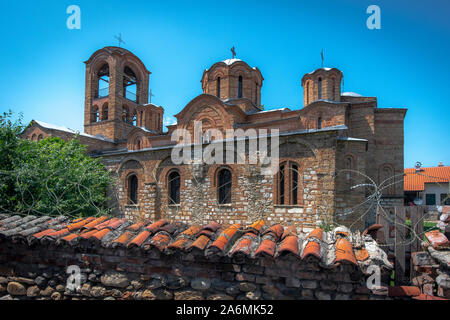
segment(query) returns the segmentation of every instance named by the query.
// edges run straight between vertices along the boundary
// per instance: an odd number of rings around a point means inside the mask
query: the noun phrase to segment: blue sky
[[[419,160],[425,166],[435,166],[440,161],[450,166],[449,130],[450,120],[449,60],[450,44],[450,0],[420,1],[380,1],[372,0],[308,1],[270,0],[184,1],[167,0],[163,1],[74,1],[0,1],[0,40],[2,44],[0,64],[2,75],[0,79],[1,111],[12,110],[23,113],[25,122],[36,119],[83,131],[84,87],[84,62],[97,49],[110,45],[118,45],[113,36],[121,33],[127,48],[141,58],[151,72],[150,85],[155,95],[152,102],[165,107],[165,116],[173,116],[202,91],[200,81],[203,70],[218,61],[231,57],[230,48],[234,45],[239,58],[260,69],[265,79],[262,90],[262,103],[268,109],[284,107],[301,109],[303,100],[300,80],[304,74],[320,67],[320,50],[324,48],[325,66],[338,68],[344,72],[344,90],[377,97],[379,107],[408,107],[405,123],[405,167],[411,167]],[[66,26],[66,8],[74,3],[81,8],[81,30],[69,30]],[[369,30],[366,26],[366,8],[373,3],[381,8],[381,30]]]

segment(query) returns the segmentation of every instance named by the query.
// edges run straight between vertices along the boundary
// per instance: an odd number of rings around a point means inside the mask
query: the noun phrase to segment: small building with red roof
[[[439,206],[450,205],[450,166],[444,166],[443,163],[439,163],[439,165],[435,167],[425,167],[407,168],[403,170],[405,174],[404,179],[405,205],[409,205],[413,203],[426,205],[434,209]]]

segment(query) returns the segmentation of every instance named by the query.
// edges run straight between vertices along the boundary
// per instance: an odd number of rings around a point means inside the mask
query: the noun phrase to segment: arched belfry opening
[[[135,73],[134,72],[130,67],[126,66],[124,69],[123,86],[123,96],[127,99],[137,103],[139,102],[137,93],[138,91],[138,81]]]
[[[128,134],[138,125],[138,117],[137,113],[140,106],[144,106],[148,105],[148,93],[149,77],[150,73],[140,59],[132,53],[124,48],[109,46],[96,51],[86,62],[85,119],[84,123],[85,129],[85,133],[92,135],[101,135],[112,140],[117,141],[126,139]]]
[[[109,96],[109,88],[110,80],[109,67],[108,63],[104,63],[100,68],[97,73],[98,80],[97,87],[97,93],[96,98],[101,98]]]

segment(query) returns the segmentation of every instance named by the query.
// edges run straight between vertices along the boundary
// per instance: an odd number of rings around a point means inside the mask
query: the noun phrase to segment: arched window
[[[318,117],[317,124],[317,128],[320,129],[322,128],[322,118],[320,117]]]
[[[31,137],[31,140],[35,141],[37,137],[36,133],[35,135],[34,133]]]
[[[92,124],[93,122],[97,122],[99,119],[99,111],[97,106],[94,106],[92,110],[91,116],[91,120]]]
[[[353,180],[354,172],[351,172],[356,169],[355,167],[355,163],[354,158],[350,155],[349,155],[345,157],[344,161],[345,171],[345,176],[349,189],[353,184]]]
[[[104,104],[102,108],[102,115],[101,120],[108,120],[108,113],[109,107],[108,109],[108,104]]]
[[[302,199],[302,191],[299,186],[299,167],[297,163],[289,161],[281,164],[279,168],[279,172],[277,174],[277,191],[276,204],[281,205],[297,205],[301,203]]]
[[[128,192],[129,204],[137,204],[138,202],[138,180],[137,176],[133,174],[128,179]]]
[[[217,96],[220,100],[220,94],[221,94],[220,90],[221,84],[221,80],[219,76],[217,79]]]
[[[385,164],[380,168],[379,173],[379,185],[380,185],[382,189],[382,193],[386,195],[390,195],[394,194],[395,187],[395,183],[394,172],[391,166],[387,164]]]
[[[319,77],[318,80],[318,99],[322,99],[322,78]]]
[[[102,65],[102,66],[97,73],[98,80],[97,87],[98,85],[97,93],[95,97],[95,98],[99,98],[106,97],[109,95],[109,84],[110,80],[109,73],[109,65],[106,63]]]
[[[137,125],[137,116],[136,112],[134,113],[133,114],[131,121],[132,125],[135,126]]]
[[[39,141],[43,139],[43,135],[41,134],[40,133],[37,139]]]
[[[136,143],[136,150],[140,150],[141,148],[141,141],[139,138]]]
[[[242,76],[239,76],[238,81],[238,98],[242,98],[242,84],[243,80]]]
[[[143,125],[143,111],[140,111],[140,127],[144,126]]]
[[[230,170],[224,168],[219,171],[218,176],[218,182],[217,186],[218,190],[218,196],[219,204],[227,204],[231,203],[231,197],[232,179],[232,175]]]
[[[180,179],[180,175],[178,171],[173,171],[169,174],[168,179],[168,191],[169,205],[176,204],[180,204],[180,184],[181,186]]]

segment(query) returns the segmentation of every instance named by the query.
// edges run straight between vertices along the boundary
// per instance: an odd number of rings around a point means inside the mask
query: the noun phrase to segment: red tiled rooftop
[[[421,191],[425,190],[425,183],[448,183],[450,180],[450,166],[439,166],[437,167],[433,167],[421,168],[419,173],[417,173],[415,168],[410,168],[404,169],[405,176],[404,177],[404,191]]]

